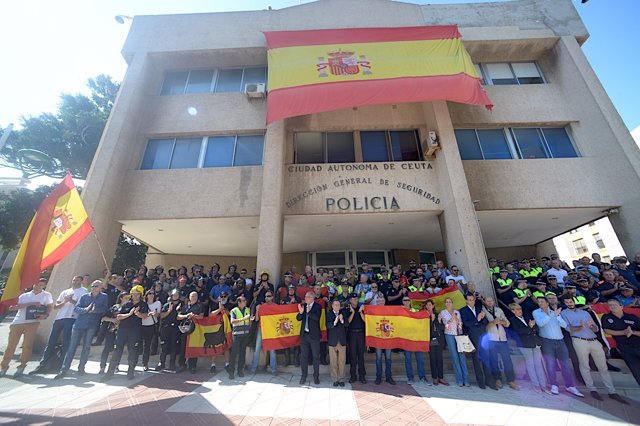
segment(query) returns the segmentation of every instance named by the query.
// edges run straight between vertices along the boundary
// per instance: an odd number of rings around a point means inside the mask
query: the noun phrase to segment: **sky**
[[[0,33],[0,129],[12,122],[19,126],[20,117],[37,115],[43,112],[55,112],[60,93],[87,93],[86,80],[101,73],[108,74],[121,82],[127,67],[120,53],[129,28],[129,21],[119,25],[113,18],[117,15],[141,15],[214,12],[264,9],[269,6],[278,9],[308,2],[307,0],[46,0],[4,1]],[[640,91],[640,79],[636,76],[640,65],[639,45],[640,39],[640,26],[636,23],[640,14],[640,0],[589,0],[586,4],[573,0],[591,35],[583,47],[590,62],[630,131],[640,127],[640,109],[635,105]],[[415,0],[410,3],[465,3],[458,0]]]

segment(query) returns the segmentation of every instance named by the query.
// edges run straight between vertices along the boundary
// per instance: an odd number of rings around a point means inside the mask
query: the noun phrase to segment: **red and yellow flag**
[[[262,350],[266,351],[273,350],[277,350],[300,345],[300,332],[301,322],[296,319],[299,310],[297,304],[289,305],[264,304],[260,306],[260,326],[262,334]],[[322,299],[314,301],[321,306],[322,310],[320,320],[321,342],[327,342],[326,311],[326,302]]]
[[[411,300],[411,307],[418,309],[422,309],[426,300],[430,299],[434,301],[436,311],[440,312],[445,309],[445,301],[447,298],[451,298],[453,303],[454,309],[459,309],[465,306],[466,303],[464,295],[455,287],[449,287],[442,290],[436,294],[432,294],[425,292],[412,292],[408,294]]]
[[[287,305],[264,304],[260,306],[260,325],[262,336],[262,347],[264,351],[283,349],[300,345],[300,330],[301,322],[295,318],[299,312],[297,304]]]
[[[463,45],[456,25],[438,26],[338,29],[265,32],[268,49],[268,80],[267,123],[294,116],[317,113],[359,106],[444,100],[476,105],[492,106],[469,55]]]
[[[382,306],[366,305],[364,309],[365,317],[366,345],[381,349],[403,349],[409,351],[429,352],[430,332],[430,321],[428,312],[424,310],[412,313],[402,306]]]
[[[195,327],[193,332],[187,336],[185,356],[188,358],[209,357],[222,353],[232,346],[232,331],[229,319],[227,313],[221,313],[217,315],[205,317],[202,320],[194,319]]]
[[[613,337],[602,330],[606,328],[606,324],[602,324],[602,317],[604,314],[611,313],[606,303],[596,303],[598,304],[591,305],[591,309],[596,315],[600,323],[601,330],[602,334],[606,340],[610,348],[616,347],[616,343]],[[629,307],[623,309],[625,313],[633,314],[634,315],[640,317],[640,308],[627,308]]]
[[[62,181],[41,204],[32,220],[23,240],[15,260],[0,303],[0,310],[4,310],[14,303],[22,292],[33,285],[39,278],[42,271],[56,264],[74,249],[93,229],[77,190],[69,174]]]

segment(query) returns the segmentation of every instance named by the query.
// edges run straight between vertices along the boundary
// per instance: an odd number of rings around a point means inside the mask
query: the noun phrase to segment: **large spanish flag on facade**
[[[361,106],[443,100],[492,107],[492,103],[485,92],[469,55],[463,45],[456,25],[438,26],[337,29],[265,32],[268,48],[268,80],[267,123],[290,117]]]
[[[409,293],[412,307],[418,309],[422,309],[426,300],[430,299],[434,301],[436,311],[440,312],[445,309],[445,301],[447,298],[451,298],[453,303],[454,309],[459,309],[465,306],[466,302],[464,295],[455,286],[446,288],[435,294],[424,292],[413,292]]]
[[[606,303],[598,303],[591,306],[592,311],[596,314],[597,317],[600,322],[599,326],[602,334],[606,340],[610,348],[616,347],[616,343],[613,337],[602,330],[606,328],[606,324],[602,324],[602,317],[604,314],[611,313]],[[636,316],[640,317],[640,308],[630,308],[628,307],[623,309],[625,313],[632,314]]]
[[[417,351],[424,352],[429,351],[430,333],[430,321],[428,312],[424,310],[412,313],[402,306],[382,306],[366,305],[364,309],[365,316],[366,346],[382,349],[403,349],[409,351]]]
[[[266,351],[282,349],[300,345],[300,332],[301,322],[296,319],[299,310],[297,304],[287,305],[264,304],[260,306],[260,326],[262,334],[262,350]],[[321,306],[322,310],[320,321],[321,338],[321,342],[327,342],[326,313],[326,304],[324,300],[320,299],[315,302]]]
[[[193,332],[187,336],[185,356],[188,358],[209,357],[222,353],[232,346],[232,330],[227,313],[221,313],[217,315],[205,317],[202,320],[194,319],[195,327]]]
[[[93,229],[77,190],[69,174],[62,181],[41,204],[32,220],[23,240],[15,260],[0,303],[0,310],[4,310],[14,303],[22,292],[38,281],[41,272],[57,263],[73,250]]]

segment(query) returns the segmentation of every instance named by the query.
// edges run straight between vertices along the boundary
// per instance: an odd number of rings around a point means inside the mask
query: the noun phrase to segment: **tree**
[[[21,157],[19,150],[28,149],[40,151],[48,155],[52,161],[42,164],[41,174],[53,177],[62,177],[68,170],[74,178],[85,179],[119,89],[119,83],[114,82],[111,77],[103,74],[88,80],[87,86],[90,90],[90,95],[74,94],[61,94],[57,113],[43,113],[35,117],[21,118],[22,129],[13,131],[0,155],[5,161],[15,166],[19,165]]]
[[[111,267],[111,271],[114,273],[123,274],[126,268],[131,267],[137,269],[140,265],[144,265],[148,248],[147,246],[140,244],[137,240],[133,239],[125,234],[121,234],[120,238]]]

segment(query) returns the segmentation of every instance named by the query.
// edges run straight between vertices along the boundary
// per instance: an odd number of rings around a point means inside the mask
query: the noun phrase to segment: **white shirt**
[[[431,294],[436,294],[438,293],[443,290],[439,287],[437,287],[431,288],[433,287],[428,287],[424,290],[427,292]]]
[[[365,300],[367,300],[371,299],[369,303],[369,304],[374,305],[378,304],[377,303],[378,297],[378,290],[374,291],[368,291],[365,296]]]
[[[154,312],[157,314],[161,311],[162,306],[160,301],[155,301],[149,305],[149,313]],[[159,321],[157,317],[153,317],[149,315],[147,318],[142,319],[142,325],[145,326],[149,326],[153,325]]]
[[[64,301],[65,297],[72,296],[73,300],[77,303],[83,295],[88,293],[87,289],[83,287],[80,287],[76,289],[70,288],[62,291],[57,299],[57,302],[60,303]],[[56,320],[63,319],[73,318],[77,318],[78,314],[74,312],[75,304],[70,302],[65,302],[57,311]]]
[[[53,304],[53,299],[51,293],[43,291],[38,294],[33,293],[32,291],[25,293],[21,294],[18,298],[18,304],[39,303],[43,305],[48,305]],[[21,324],[37,322],[40,320],[34,319],[26,319],[26,312],[27,308],[26,307],[18,310],[18,311],[11,324]]]
[[[560,284],[564,284],[564,280],[568,275],[567,271],[563,269],[559,269],[551,268],[547,271],[549,276],[550,275],[554,275],[557,279],[557,283]]]
[[[451,275],[447,275],[445,279],[445,283],[448,285],[449,280],[454,280],[457,285],[460,281],[463,284],[467,284],[467,282],[464,276],[460,275],[456,276]]]

